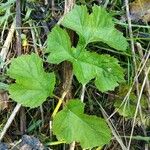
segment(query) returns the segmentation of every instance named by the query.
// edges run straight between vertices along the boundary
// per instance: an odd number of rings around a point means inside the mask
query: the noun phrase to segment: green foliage
[[[75,74],[78,80],[83,84],[85,84],[90,80],[94,78],[96,78],[95,81],[96,86],[100,91],[104,92],[109,90],[113,90],[117,85],[118,87],[118,82],[120,82],[124,81],[123,76],[123,72],[122,68],[118,65],[118,63],[117,59],[114,58],[109,56],[110,55],[99,55],[95,53],[85,52],[81,53],[77,60],[73,63],[74,71]]]
[[[84,104],[77,99],[75,100],[70,100],[62,111],[61,111],[55,116],[53,124],[53,130],[54,134],[56,134],[58,139],[63,140],[64,140],[68,143],[70,143],[74,141],[80,142],[82,148],[92,148],[98,146],[102,146],[108,143],[110,143],[109,142],[111,138],[111,132],[109,128],[107,126],[104,120],[95,116],[91,116],[84,114]]]
[[[89,43],[99,41],[101,41],[118,50],[125,51],[128,45],[126,40],[119,31],[114,28],[114,23],[113,23],[111,15],[107,13],[105,9],[96,5],[92,7],[92,13],[89,14],[86,6],[78,6],[76,5],[74,9],[69,13],[65,16],[62,22],[62,25],[77,32],[82,42],[81,45],[85,44],[85,46]]]
[[[39,106],[45,101],[48,96],[52,96],[55,83],[55,77],[54,73],[46,73],[43,68],[43,65],[41,57],[40,59],[36,54],[32,54],[30,55],[23,55],[12,60],[12,62],[9,69],[8,68],[7,74],[12,78],[16,80],[16,83],[10,85],[9,88],[10,97],[17,102],[25,106],[33,108]]]
[[[125,117],[126,119],[130,119],[134,118],[134,115],[136,110],[137,102],[138,98],[135,93],[135,91],[134,87],[130,94],[129,99],[127,99],[122,105],[122,99],[124,98],[130,87],[127,85],[123,85],[119,87],[119,90],[118,94],[120,98],[116,99],[114,104],[115,108],[121,116]],[[149,124],[149,118],[147,118],[146,112],[147,106],[148,108],[147,103],[146,96],[142,95],[141,102],[140,100],[140,105],[142,112],[142,119],[140,115],[141,114],[138,114],[136,119],[136,123],[140,125],[142,123],[146,125],[147,124]]]
[[[51,63],[58,64],[63,61],[65,60],[69,60],[72,61],[70,60],[74,61],[73,60],[72,56],[71,56],[73,52],[71,48],[71,42],[69,36],[66,31],[62,29],[58,26],[56,26],[49,35],[47,40],[48,44],[47,42],[47,48],[46,52],[51,52],[51,53],[48,57],[49,62]]]
[[[79,34],[79,40],[76,48],[72,46],[69,36],[66,31],[57,26],[53,29],[49,35],[48,40],[48,46],[46,52],[51,54],[48,57],[48,61],[51,63],[58,64],[66,60],[72,62],[73,66],[73,71],[77,78],[80,83],[85,84],[89,82],[90,80],[95,78],[95,83],[98,89],[103,92],[110,90],[114,90],[114,89],[120,82],[124,81],[123,74],[123,70],[118,63],[118,60],[108,55],[101,55],[94,53],[88,52],[85,48],[88,43],[97,41],[101,41],[118,50],[126,50],[127,46],[127,40],[123,37],[121,33],[114,28],[114,24],[111,17],[103,8],[96,6],[93,7],[93,13],[89,14],[87,10],[86,6],[76,6],[73,10],[65,16],[61,24],[75,31]]]
[[[47,52],[51,52],[49,56],[48,57],[48,61],[51,63],[58,64],[63,61],[66,60],[72,62],[73,66],[73,70],[79,82],[83,83],[84,84],[88,83],[91,79],[96,78],[95,83],[98,89],[103,92],[110,90],[113,90],[117,85],[118,87],[118,83],[124,81],[123,76],[123,70],[118,63],[118,60],[108,55],[100,55],[96,53],[89,52],[85,49],[80,50],[77,45],[77,48],[71,47],[71,43],[68,35],[66,31],[57,26],[56,26],[49,35],[48,40],[48,47],[46,51]]]
[[[69,36],[65,29],[63,29],[58,26],[54,27],[48,37],[47,43],[48,47],[47,48],[46,53],[49,53],[48,58],[48,62],[55,64],[58,64],[66,60],[71,62],[73,66],[73,72],[77,78],[79,82],[83,84],[87,84],[91,79],[95,79],[95,84],[98,89],[103,92],[114,89],[119,83],[124,81],[123,69],[120,66],[117,59],[108,55],[102,55],[89,51],[87,51],[86,46],[90,43],[99,41],[105,43],[116,50],[125,51],[128,45],[126,40],[119,31],[114,28],[114,24],[110,15],[101,7],[95,5],[92,10],[93,12],[89,14],[87,10],[86,6],[76,6],[71,12],[66,15],[62,21],[62,25],[75,31],[79,36],[79,40],[77,46],[73,47]],[[7,73],[11,78],[15,79],[15,83],[11,84],[8,88],[11,98],[17,102],[25,106],[33,108],[41,105],[45,101],[48,96],[53,96],[53,92],[55,84],[55,77],[54,73],[46,73],[43,68],[42,59],[38,57],[38,55],[32,53],[31,55],[23,55],[13,59]],[[74,141],[79,142],[83,148],[90,148],[98,146],[102,147],[104,145],[108,143],[111,139],[111,132],[106,123],[104,119],[93,116],[89,116],[84,113],[84,104],[77,100],[70,100],[66,105],[66,106],[63,110],[56,114],[54,118],[53,126],[53,130],[59,140],[67,142],[65,143],[70,143]],[[55,110],[58,110],[57,106]]]
[[[6,24],[6,22],[12,14],[11,11],[12,6],[15,4],[15,0],[8,0],[8,1],[4,3],[0,2],[0,26],[2,26],[5,22]]]
[[[8,89],[8,85],[4,83],[0,82],[0,90],[7,90]]]
[[[87,84],[90,80],[95,78],[95,84],[98,89],[103,92],[114,89],[120,82],[124,81],[123,69],[120,66],[117,59],[108,55],[101,55],[85,50],[88,43],[101,41],[114,48],[118,50],[125,51],[128,45],[126,40],[119,31],[114,28],[114,24],[111,17],[103,8],[96,6],[93,7],[93,11],[90,15],[87,11],[86,6],[75,6],[75,8],[64,17],[61,23],[63,26],[73,30],[79,35],[79,39],[78,43],[76,47],[72,46],[70,38],[65,29],[62,29],[58,26],[54,27],[48,37],[47,42],[47,48],[46,53],[49,53],[48,58],[48,62],[55,64],[58,64],[66,60],[71,62],[73,66],[73,72],[77,78],[79,82],[83,84]],[[69,101],[65,108],[55,116],[53,126],[53,130],[57,137],[61,141],[65,140],[68,144],[74,141],[79,142],[83,148],[90,148],[98,146],[102,146],[101,147],[109,142],[111,137],[109,128],[107,126],[104,120],[95,116],[88,116],[83,113],[84,109],[84,105],[79,101],[75,101],[71,100],[73,101]]]

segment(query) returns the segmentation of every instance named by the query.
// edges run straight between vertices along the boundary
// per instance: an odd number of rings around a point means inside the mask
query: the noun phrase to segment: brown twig
[[[26,129],[26,121],[25,108],[21,107],[20,112],[20,130],[22,134],[25,133]],[[21,0],[16,0],[16,27],[21,27]],[[17,28],[16,31],[16,47],[17,55],[20,56],[22,52],[21,51],[22,47],[21,42],[21,29]]]

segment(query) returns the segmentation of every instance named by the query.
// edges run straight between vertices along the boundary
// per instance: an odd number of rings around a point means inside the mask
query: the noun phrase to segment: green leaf
[[[121,32],[120,32],[114,28],[114,22],[112,21],[112,17],[107,13],[105,9],[99,6],[93,6],[91,15],[88,13],[87,8],[86,6],[78,6],[76,5],[72,11],[71,11],[67,14],[65,16],[61,23],[64,26],[77,32],[77,33],[81,39],[82,43],[84,41],[86,46],[88,43],[100,41],[105,43],[109,45],[111,47],[118,50],[125,51],[127,48],[128,44],[126,40],[123,36]]]
[[[0,82],[0,90],[7,90],[8,89],[8,85],[4,83]]]
[[[71,45],[69,41],[69,37],[65,31],[59,27],[55,27],[49,35],[48,40],[48,47],[47,52],[51,52],[49,56],[48,57],[48,62],[57,64],[65,60],[72,62],[73,66],[73,71],[77,78],[80,83],[85,84],[89,82],[92,79],[96,78],[95,83],[98,89],[103,92],[110,90],[113,90],[120,82],[124,81],[123,76],[123,70],[118,63],[118,60],[108,55],[100,55],[96,53],[89,52],[85,49],[81,50],[76,48],[71,47]]]
[[[50,35],[49,33],[48,39],[47,48],[46,52],[51,52],[51,55],[48,56],[48,60],[52,63],[58,64],[63,61],[65,60],[69,60],[72,59],[71,52],[71,44],[69,36],[65,30],[63,30],[58,26],[56,26],[52,31]]]
[[[70,143],[74,141],[79,142],[80,142],[82,148],[92,148],[98,146],[102,147],[103,145],[108,144],[111,139],[111,132],[106,123],[104,119],[95,116],[91,116],[84,114],[84,104],[80,102],[80,100],[76,99],[78,100],[70,100],[64,109],[56,114],[56,115],[53,122],[53,131],[56,136],[57,136],[58,140],[64,140],[68,143]]]
[[[39,106],[45,101],[48,96],[52,96],[55,83],[55,77],[54,73],[46,73],[43,68],[43,66],[42,59],[37,55],[33,53],[30,55],[23,55],[12,60],[12,62],[9,69],[8,68],[7,74],[12,78],[16,80],[16,83],[10,85],[9,88],[10,97],[17,102],[25,106],[33,108]]]
[[[118,60],[108,55],[100,55],[95,53],[91,53],[91,52],[86,51],[81,53],[77,60],[73,62],[73,65],[74,73],[79,81],[83,84],[85,84],[91,80],[91,79],[95,78],[95,82],[96,86],[100,91],[104,92],[110,90],[114,90],[115,87],[119,85],[118,84],[119,82],[123,82],[124,80],[123,70],[118,63]]]

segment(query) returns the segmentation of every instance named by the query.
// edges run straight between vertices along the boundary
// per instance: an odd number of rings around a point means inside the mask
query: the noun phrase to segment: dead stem
[[[4,127],[1,133],[0,134],[0,140],[1,142],[5,134],[10,126],[16,115],[20,109],[21,108],[21,104],[17,104],[10,116],[8,120],[7,121],[7,122]]]
[[[15,18],[10,28],[6,39],[2,49],[0,53],[0,56],[3,62],[5,62],[9,49],[10,45],[11,44],[15,29],[16,23]],[[1,63],[0,65],[0,69],[3,68],[4,64],[5,63]]]
[[[22,134],[26,132],[26,121],[25,108],[22,107],[20,110],[20,130]],[[16,47],[17,55],[20,56],[22,52],[21,53],[22,48],[21,39],[21,29],[16,29]],[[21,27],[21,2],[20,0],[16,0],[16,27]]]

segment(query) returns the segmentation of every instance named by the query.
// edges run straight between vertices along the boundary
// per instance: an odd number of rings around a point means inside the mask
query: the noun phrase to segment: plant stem
[[[63,81],[65,81],[63,85],[66,86],[67,84],[67,87],[69,90],[68,94],[66,95],[66,99],[68,99],[72,98],[71,86],[72,82],[73,75],[72,66],[70,63],[66,62],[64,62],[63,69],[64,67],[63,78],[67,78]],[[65,0],[65,2],[64,15],[70,11],[73,7],[75,3],[75,0]],[[70,144],[70,148],[68,149],[73,150],[75,149],[75,141]],[[74,42],[74,33],[70,34],[70,37],[73,44]],[[69,81],[70,83],[68,84],[67,82]],[[65,90],[65,87],[64,88]]]
[[[17,28],[20,27],[21,27],[21,0],[16,0],[16,40],[17,38],[16,42],[16,46],[17,54],[20,55],[21,55],[21,29]]]
[[[10,116],[8,120],[7,121],[7,122],[4,127],[0,135],[0,142],[2,140],[7,130],[10,126],[15,117],[17,113],[20,109],[21,108],[21,104],[17,104]]]
[[[52,118],[54,118],[60,107],[67,93],[67,91],[63,92],[62,96],[59,100],[52,114]]]
[[[81,98],[80,99],[82,103],[84,101],[84,97],[85,93],[86,84],[83,84],[82,89]]]
[[[15,18],[10,28],[6,39],[2,49],[1,48],[0,56],[3,62],[5,62],[9,49],[10,45],[11,44],[15,29],[16,23]],[[0,65],[0,69],[3,68],[4,64],[5,63],[1,63]]]
[[[130,150],[131,143],[134,129],[134,126],[136,121],[136,117],[138,113],[139,108],[142,95],[146,82],[148,75],[150,71],[150,67],[149,67],[146,72],[145,78],[144,78],[140,93],[137,101],[136,109],[134,114],[133,125],[132,123],[132,128],[130,136],[130,138],[128,146],[128,150]]]
[[[21,0],[16,0],[16,48],[17,54],[19,57],[22,53],[21,49],[22,51],[21,36],[21,29],[17,28],[20,27],[21,27]],[[25,108],[23,107],[21,107],[20,112],[20,128],[21,134],[24,134],[26,131],[26,119]]]
[[[123,150],[127,150],[127,149],[122,140],[118,132],[113,123],[111,119],[110,120],[108,115],[99,102],[96,100],[96,101],[100,107],[102,113],[104,117],[104,118],[106,121],[108,125],[111,130],[112,133],[120,145],[122,149]]]
[[[146,80],[146,85],[145,89],[147,92],[148,101],[147,102],[149,109],[150,111],[150,85],[148,77]],[[140,43],[137,42],[137,44],[136,42],[137,48],[142,62],[142,59],[145,59],[143,52],[143,50],[141,49],[143,49]],[[145,65],[144,69],[143,67],[143,73],[145,77],[146,75],[147,66]]]

